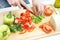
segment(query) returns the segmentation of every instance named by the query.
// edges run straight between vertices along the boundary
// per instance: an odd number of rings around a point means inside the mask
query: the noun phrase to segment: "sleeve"
[[[10,7],[10,6],[7,1],[8,0],[0,0],[0,8],[3,8]]]

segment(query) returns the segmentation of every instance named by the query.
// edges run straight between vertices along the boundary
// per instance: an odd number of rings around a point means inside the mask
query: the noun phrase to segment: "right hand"
[[[29,6],[23,1],[25,0],[7,0],[10,5],[13,6],[19,6],[17,7],[22,8],[21,4],[25,7],[26,7],[27,10],[31,11],[31,8],[27,7]]]

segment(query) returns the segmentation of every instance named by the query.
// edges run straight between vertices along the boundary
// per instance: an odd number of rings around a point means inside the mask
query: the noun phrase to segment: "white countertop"
[[[58,35],[54,35],[43,38],[39,38],[35,40],[60,40],[60,34],[56,34]]]

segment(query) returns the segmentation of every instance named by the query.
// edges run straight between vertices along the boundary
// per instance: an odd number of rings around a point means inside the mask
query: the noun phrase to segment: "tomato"
[[[23,26],[22,25],[23,31],[19,33],[21,34],[25,33],[25,31],[31,32],[31,30],[32,32],[35,27],[35,26],[30,24],[32,24],[32,18],[30,13],[27,9],[25,13],[21,13],[19,18],[15,18],[18,20],[16,23],[20,23],[21,22]]]
[[[35,27],[34,25],[30,25],[29,23],[25,23],[27,24],[23,24],[23,28],[27,30],[29,32],[33,31]]]
[[[53,31],[53,29],[50,25],[46,24],[41,25],[40,27],[45,33],[49,33]]]
[[[30,28],[29,26],[28,32],[32,32],[34,30],[35,26],[33,25],[32,24]]]
[[[53,14],[54,10],[49,6],[45,6],[44,8],[44,12],[46,16],[49,16]]]
[[[30,25],[24,24],[23,25],[24,27],[23,28],[28,30],[29,26]]]

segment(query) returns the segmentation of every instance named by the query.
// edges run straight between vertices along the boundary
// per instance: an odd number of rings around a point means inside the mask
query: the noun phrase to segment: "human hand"
[[[10,5],[15,6],[19,6],[17,7],[22,8],[21,4],[22,5],[25,7],[26,7],[27,10],[31,11],[31,10],[26,3],[22,0],[7,0]]]
[[[33,11],[35,15],[40,16],[42,14],[43,8],[43,4],[41,4],[40,0],[32,0],[33,7]]]

